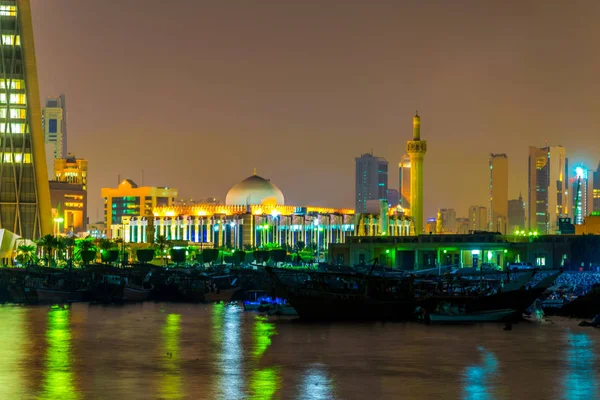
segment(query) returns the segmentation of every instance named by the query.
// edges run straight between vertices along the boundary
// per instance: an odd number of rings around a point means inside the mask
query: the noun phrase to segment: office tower
[[[570,184],[572,197],[571,202],[573,210],[573,224],[583,224],[584,218],[592,213],[594,201],[593,192],[593,180],[588,179],[590,174],[585,166],[581,165],[575,168],[575,176],[569,180]]]
[[[67,126],[66,103],[66,99],[64,93],[59,96],[46,98],[45,107],[42,112],[43,130],[44,130],[45,144],[53,146],[53,159],[66,158],[67,156]]]
[[[102,188],[101,191],[104,202],[104,221],[108,237],[119,237],[118,232],[122,227],[122,218],[140,217],[153,218],[153,208],[164,206],[172,206],[177,196],[177,190],[172,188],[164,187],[140,187],[130,179],[126,179],[119,183],[118,188]]]
[[[426,234],[436,234],[437,228],[437,222],[436,218],[428,218],[426,225],[425,223],[424,232]]]
[[[2,45],[0,79],[0,228],[9,230],[27,239],[35,239],[52,232],[52,222],[48,176],[45,158],[44,138],[42,128],[31,12],[29,0],[3,0],[0,5],[0,26]]]
[[[508,159],[506,154],[491,154],[489,162],[490,174],[490,196],[489,217],[490,231],[505,234],[507,233],[508,217]]]
[[[406,211],[407,215],[410,215],[410,192],[411,170],[410,158],[405,154],[399,164],[399,194],[400,196],[399,205]]]
[[[508,234],[513,234],[518,231],[522,231],[526,229],[525,222],[525,205],[523,201],[522,195],[520,193],[519,199],[508,200]]]
[[[389,207],[394,207],[398,206],[400,202],[399,195],[399,191],[395,189],[388,189],[387,199]]]
[[[442,234],[455,234],[457,231],[457,221],[455,209],[449,208],[438,209],[437,224],[437,233]]]
[[[413,219],[415,228],[415,234],[418,235],[423,232],[423,171],[424,158],[427,150],[427,145],[426,141],[422,141],[420,137],[420,118],[418,112],[413,119],[413,140],[407,142],[407,152],[410,157],[411,170],[410,189],[410,214]]]
[[[355,158],[356,166],[356,200],[355,211],[357,214],[362,213],[366,213],[368,200],[387,200],[388,172],[388,162],[383,158],[374,156],[368,153]]]
[[[470,226],[470,231],[487,231],[489,226],[488,223],[488,212],[486,207],[482,206],[470,206],[468,214],[469,214]]]
[[[593,207],[592,212],[596,213],[600,213],[600,164],[599,162],[597,169],[593,174]]]
[[[530,231],[534,231],[540,234],[554,234],[559,232],[558,222],[560,217],[569,217],[568,186],[567,172],[568,164],[565,147],[559,146],[550,146],[542,148],[531,147],[529,149],[529,164],[528,185],[529,185],[527,218]]]
[[[470,219],[468,218],[461,217],[456,219],[457,225],[457,233],[460,234],[468,234],[470,229]]]
[[[54,159],[54,174],[53,178],[50,182],[50,188],[52,207],[54,225],[56,234],[63,233],[78,233],[86,231],[87,219],[87,183],[88,163],[86,159],[77,158],[70,154],[67,158]]]

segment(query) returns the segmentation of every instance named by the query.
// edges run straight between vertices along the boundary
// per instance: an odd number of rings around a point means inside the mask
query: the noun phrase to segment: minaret
[[[418,235],[423,233],[423,166],[424,156],[427,150],[427,142],[420,139],[420,118],[417,112],[413,120],[413,140],[407,142],[407,153],[409,154],[411,163],[410,190],[410,214],[413,219],[415,234]]]

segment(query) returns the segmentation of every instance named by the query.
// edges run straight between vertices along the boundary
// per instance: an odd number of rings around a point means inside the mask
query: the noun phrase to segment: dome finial
[[[257,175],[257,170],[255,166],[253,173],[253,175]]]

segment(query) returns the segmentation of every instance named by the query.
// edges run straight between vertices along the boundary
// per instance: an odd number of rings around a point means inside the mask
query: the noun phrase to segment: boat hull
[[[217,302],[222,301],[226,302],[231,301],[234,295],[240,288],[235,287],[235,288],[226,289],[222,289],[214,292],[208,292],[204,293],[204,300],[208,302]]]
[[[82,301],[84,293],[81,291],[65,291],[46,289],[42,289],[38,288],[37,291],[38,301],[42,303],[54,303],[75,302]]]
[[[436,314],[438,313],[429,314],[429,323],[466,323],[489,322],[503,322],[511,319],[516,315],[515,310],[508,309],[506,310],[499,310],[480,312],[459,315],[443,314]]]
[[[126,285],[123,289],[123,301],[130,302],[141,302],[146,301],[152,290],[153,289],[141,289],[133,288]]]

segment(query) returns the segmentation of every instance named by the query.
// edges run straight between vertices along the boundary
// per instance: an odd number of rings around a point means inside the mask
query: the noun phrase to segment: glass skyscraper
[[[0,33],[1,37],[0,56],[0,218],[0,229],[6,229],[28,239],[36,239],[43,235],[52,233],[52,223],[49,188],[46,169],[44,139],[42,128],[32,24],[29,0],[0,0]]]

